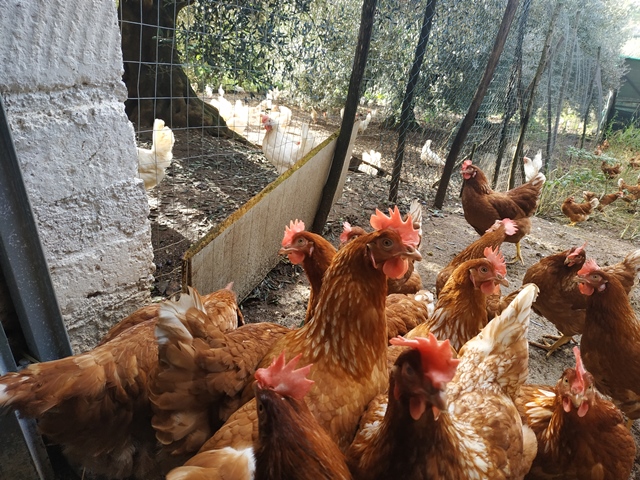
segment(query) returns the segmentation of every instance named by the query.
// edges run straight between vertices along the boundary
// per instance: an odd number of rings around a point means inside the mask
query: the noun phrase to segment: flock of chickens
[[[421,205],[415,200],[404,219],[396,206],[388,215],[377,210],[370,218],[371,231],[345,223],[338,248],[296,220],[286,227],[279,252],[303,268],[310,283],[310,296],[303,324],[294,330],[269,322],[245,323],[231,286],[204,296],[192,289],[175,299],[143,307],[114,326],[94,350],[57,361],[38,363],[0,377],[0,409],[34,418],[49,442],[59,444],[72,464],[89,473],[115,479],[165,477],[170,480],[235,479],[546,479],[550,478],[627,480],[634,464],[636,448],[629,424],[640,416],[640,323],[627,298],[640,268],[640,249],[630,253],[619,264],[602,268],[586,256],[585,244],[542,259],[528,269],[521,288],[502,296],[500,288],[506,284],[507,264],[499,249],[503,242],[518,243],[529,232],[545,177],[533,167],[526,183],[507,192],[492,191],[482,170],[466,159],[460,168],[464,183],[462,198],[465,219],[481,236],[456,256],[437,276],[435,297],[425,289],[413,263],[421,261],[420,246],[430,235],[422,230]],[[551,353],[577,334],[582,334],[580,349],[574,348],[576,365],[566,369],[555,385],[528,385],[528,333],[530,310],[543,316],[563,332],[554,344],[537,344]]]
[[[585,201],[581,203],[577,203],[574,196],[570,196],[565,199],[561,206],[562,213],[569,218],[571,227],[577,223],[586,221],[596,208],[599,212],[603,212],[604,208],[620,198],[628,203],[637,202],[640,198],[640,175],[636,185],[627,184],[624,179],[620,177],[617,183],[618,187],[618,191],[610,193],[605,193],[599,196],[595,193],[591,191],[584,191],[583,196]],[[613,166],[604,159],[601,164],[601,170],[607,181],[613,180],[621,174],[622,168],[622,164],[618,163]],[[609,148],[609,144],[606,139],[602,144],[597,146],[595,154],[600,155]],[[629,166],[634,170],[640,168],[640,162],[632,158],[629,162]]]

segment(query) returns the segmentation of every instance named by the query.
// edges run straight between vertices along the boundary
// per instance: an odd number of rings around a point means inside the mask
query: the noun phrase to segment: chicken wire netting
[[[180,259],[187,248],[267,185],[310,148],[340,128],[357,42],[362,3],[355,0],[307,0],[242,2],[204,1],[155,2],[131,0],[118,2],[127,90],[126,112],[135,126],[140,153],[141,177],[147,175],[156,271],[155,294],[169,294],[181,289]],[[392,183],[394,162],[402,150],[403,165],[396,173],[402,195],[431,200],[447,154],[486,67],[508,0],[478,1],[378,1],[368,59],[356,119],[361,121],[351,164],[364,175],[383,175]],[[520,123],[546,37],[553,3],[545,0],[521,1],[492,81],[461,151],[460,163],[475,148],[474,159],[491,179],[499,163],[495,189],[507,188],[520,130]],[[541,148],[546,159],[553,150],[552,130],[575,128],[590,105],[602,110],[603,87],[594,46],[578,41],[576,13],[560,8],[551,40],[550,56],[534,94],[534,111],[548,110],[549,129],[537,120],[529,126],[522,154],[532,156]],[[262,120],[264,114],[270,115],[291,142],[286,146],[275,146],[265,155],[260,147],[266,135]],[[421,39],[425,55],[412,80],[410,75],[424,21],[429,21],[428,36]],[[163,142],[173,157],[151,147],[154,119],[165,122],[164,133],[156,132],[158,146]],[[560,124],[559,105],[570,104],[576,125]],[[404,116],[401,110],[409,84],[412,96]],[[524,181],[520,166],[513,169],[515,185]],[[454,169],[451,189],[459,189],[459,176]],[[399,134],[405,135],[399,148]]]

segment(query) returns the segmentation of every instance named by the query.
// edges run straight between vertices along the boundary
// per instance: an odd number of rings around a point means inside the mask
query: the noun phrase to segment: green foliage
[[[607,137],[610,143],[612,148],[622,151],[632,151],[637,153],[640,152],[640,128],[631,125],[622,130],[619,130],[611,134]]]

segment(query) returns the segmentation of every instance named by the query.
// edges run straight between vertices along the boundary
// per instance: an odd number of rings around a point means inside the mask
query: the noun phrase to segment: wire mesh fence
[[[356,47],[361,5],[359,1],[218,1],[150,2],[139,0],[118,3],[125,67],[124,79],[128,88],[127,113],[135,126],[140,146],[151,148],[152,125],[156,118],[162,119],[175,135],[172,161],[163,173],[161,155],[156,149],[150,156],[156,163],[157,186],[148,190],[157,270],[156,290],[160,295],[180,289],[179,258],[187,247],[272,181],[309,150],[339,128]],[[409,0],[401,2],[382,1],[377,4],[373,35],[356,119],[361,121],[352,163],[362,174],[383,175],[393,184],[394,162],[402,151],[403,166],[395,171],[401,193],[430,201],[457,129],[467,111],[486,66],[507,1],[491,0],[480,2]],[[475,147],[474,160],[491,179],[498,164],[494,188],[501,189],[524,181],[521,167],[511,168],[521,130],[521,121],[549,27],[548,0],[527,0],[520,3],[494,77],[461,151],[467,157]],[[603,81],[595,47],[579,41],[577,27],[580,17],[567,9],[559,9],[548,58],[534,95],[534,112],[548,112],[530,124],[521,154],[531,156],[540,148],[547,158],[553,151],[554,131],[576,130],[591,105],[600,116],[603,105]],[[568,105],[576,113],[561,125],[559,114]],[[420,43],[425,47],[420,68],[412,70]],[[452,192],[458,192],[460,179],[454,170]]]

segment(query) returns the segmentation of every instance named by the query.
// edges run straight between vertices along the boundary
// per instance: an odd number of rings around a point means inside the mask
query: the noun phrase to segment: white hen
[[[542,153],[539,149],[533,160],[528,157],[523,157],[524,170],[525,174],[525,181],[528,182],[535,177],[542,167]]]
[[[173,157],[172,150],[175,140],[174,134],[170,128],[166,126],[164,121],[160,119],[155,119],[153,127],[153,141],[151,150],[137,147],[138,165],[139,176],[144,182],[146,190],[150,190],[156,186],[163,178],[166,170],[169,166]]]
[[[309,124],[303,124],[301,131],[301,136],[299,137],[283,132],[280,128],[279,123],[268,115],[262,115],[262,123],[266,131],[262,144],[262,150],[266,157],[276,168],[279,174],[282,174],[314,148],[315,138],[309,131]]]
[[[429,166],[441,167],[445,165],[445,161],[440,157],[435,152],[431,150],[431,146],[432,140],[428,139],[425,143],[422,149],[420,158],[424,162]]]
[[[381,167],[381,153],[373,150],[369,152],[364,151],[362,155],[362,160],[372,165],[379,167]],[[377,176],[379,170],[372,166],[362,163],[358,166],[358,170],[373,176]]]

